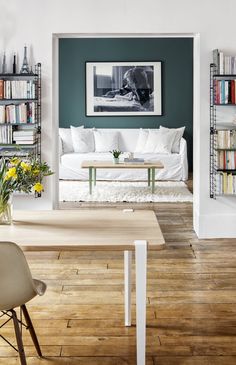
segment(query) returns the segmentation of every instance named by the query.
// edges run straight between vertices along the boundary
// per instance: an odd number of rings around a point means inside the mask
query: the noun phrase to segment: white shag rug
[[[127,182],[109,181],[111,182],[98,181],[96,186],[93,189],[92,195],[89,194],[89,183],[84,181],[60,181],[59,186],[59,197],[60,201],[97,202],[110,202],[114,203],[119,202],[192,202],[192,194],[188,189],[184,182],[155,182],[155,193],[151,194],[151,187],[148,187],[146,182]]]

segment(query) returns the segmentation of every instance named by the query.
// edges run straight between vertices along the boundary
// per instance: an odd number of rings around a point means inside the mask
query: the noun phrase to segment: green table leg
[[[151,178],[150,180],[151,171],[149,167],[148,169],[148,186],[150,186],[150,182]]]
[[[94,168],[93,172],[94,170],[94,186],[96,186],[96,168]]]
[[[154,194],[155,190],[155,168],[152,168],[152,194]]]
[[[92,192],[92,184],[93,180],[92,182],[93,178],[93,168],[91,167],[89,167],[89,192],[91,196]]]

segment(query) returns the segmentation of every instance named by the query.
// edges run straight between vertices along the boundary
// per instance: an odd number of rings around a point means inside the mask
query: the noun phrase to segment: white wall
[[[236,5],[235,0],[228,0],[222,3],[222,0],[178,0],[148,0],[144,2],[140,0],[120,0],[116,2],[109,0],[70,0],[66,1],[60,0],[39,1],[31,0],[0,0],[0,50],[6,50],[8,56],[15,50],[22,54],[24,43],[31,46],[31,60],[42,63],[43,81],[42,97],[43,125],[43,156],[51,165],[53,160],[53,151],[52,146],[56,137],[57,131],[53,129],[52,112],[52,33],[59,33],[200,33],[200,116],[195,119],[194,134],[194,170],[195,179],[194,183],[195,193],[194,218],[195,229],[200,237],[229,236],[236,237],[236,199],[232,198],[228,199],[224,198],[213,200],[209,199],[209,64],[211,60],[211,49],[218,48],[236,55],[235,31],[235,15]],[[36,201],[27,198],[22,202],[17,201],[17,206],[30,207],[38,209],[51,209],[54,186],[54,181],[52,177],[43,198]],[[197,97],[197,89],[194,93]]]

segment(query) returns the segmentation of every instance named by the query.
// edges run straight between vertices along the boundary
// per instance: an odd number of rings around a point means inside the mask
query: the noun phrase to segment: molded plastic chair
[[[43,357],[36,334],[25,304],[37,295],[43,295],[46,290],[46,284],[41,281],[33,279],[25,257],[22,251],[15,243],[9,242],[0,242],[0,310],[3,314],[2,315],[6,315],[8,318],[1,327],[11,319],[13,320],[17,344],[21,365],[26,365],[26,360],[22,338],[22,332],[19,326],[23,324],[21,320],[17,318],[17,315],[14,309],[20,307],[24,315],[26,323],[26,327],[29,331],[39,357]],[[4,340],[14,348],[1,334],[0,336]]]

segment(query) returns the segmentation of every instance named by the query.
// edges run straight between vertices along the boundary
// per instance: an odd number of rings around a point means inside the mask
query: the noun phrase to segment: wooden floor
[[[164,234],[167,244],[166,250],[149,254],[148,275],[147,323],[147,365],[236,365],[236,240],[198,240],[192,229],[192,205],[188,203],[163,203],[138,205],[135,208],[147,208],[154,209]],[[133,325],[130,329],[123,326],[123,258],[120,253],[92,252],[57,252],[27,254],[34,276],[45,281],[49,287],[45,296],[32,301],[29,307],[39,338],[46,359],[38,360],[29,336],[25,333],[25,345],[29,365],[135,365],[135,307],[133,307]],[[19,364],[15,352],[0,339],[0,364],[8,365]],[[12,328],[10,324],[0,331],[14,341]],[[79,204],[80,209],[89,206]],[[135,206],[127,203],[126,207]]]

